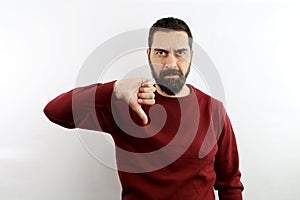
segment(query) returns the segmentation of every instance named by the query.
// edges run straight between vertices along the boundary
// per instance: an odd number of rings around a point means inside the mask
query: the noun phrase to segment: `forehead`
[[[153,38],[152,48],[176,49],[183,48],[188,48],[189,46],[189,42],[187,33],[183,31],[172,31],[166,32],[162,31],[158,31],[154,33]]]

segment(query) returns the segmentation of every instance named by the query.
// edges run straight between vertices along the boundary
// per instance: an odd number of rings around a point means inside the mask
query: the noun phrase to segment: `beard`
[[[179,93],[182,89],[186,82],[186,79],[190,71],[190,68],[191,64],[189,65],[187,73],[185,75],[181,72],[175,69],[168,68],[160,72],[160,73],[158,76],[155,72],[153,66],[151,62],[149,62],[149,64],[151,68],[152,75],[160,89],[164,92],[169,95],[174,95]],[[167,76],[173,76],[171,75],[176,75],[179,77],[177,78],[164,78]]]

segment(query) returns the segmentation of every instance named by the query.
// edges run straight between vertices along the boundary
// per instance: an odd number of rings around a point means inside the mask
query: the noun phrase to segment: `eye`
[[[177,55],[182,56],[186,55],[186,51],[182,50],[183,51],[179,51],[178,50]]]
[[[165,56],[166,54],[166,52],[162,51],[156,51],[155,54],[159,56]]]

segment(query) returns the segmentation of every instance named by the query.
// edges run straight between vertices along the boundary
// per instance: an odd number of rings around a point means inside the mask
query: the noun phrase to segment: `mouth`
[[[179,78],[179,75],[175,75],[171,74],[169,75],[165,75],[164,78],[167,79],[172,78],[176,79]]]
[[[165,71],[164,76],[165,79],[172,78],[179,78],[180,76],[180,72],[175,70],[167,70],[169,71]]]

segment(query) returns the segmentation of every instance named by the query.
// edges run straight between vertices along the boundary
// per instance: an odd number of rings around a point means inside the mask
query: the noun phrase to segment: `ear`
[[[146,52],[147,54],[148,61],[150,62],[150,55],[151,51],[150,48],[147,48]]]
[[[146,52],[149,57],[150,55],[150,50],[151,52],[150,48],[147,48]]]

